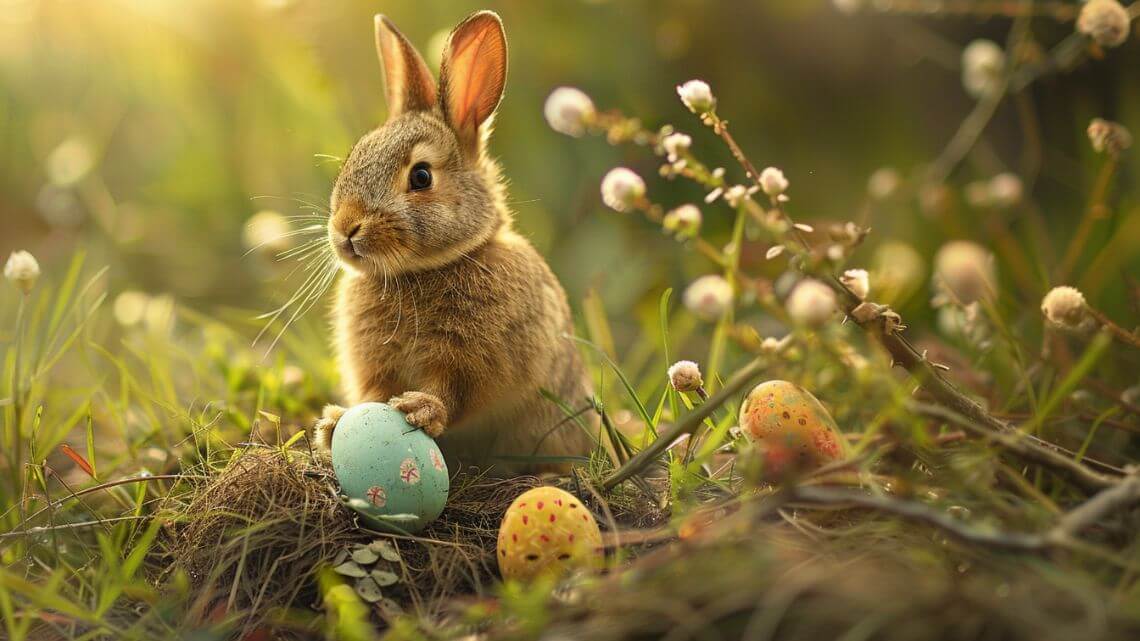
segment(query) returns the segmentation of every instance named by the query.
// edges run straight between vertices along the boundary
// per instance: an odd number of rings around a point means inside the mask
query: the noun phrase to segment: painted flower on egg
[[[523,493],[513,502],[504,515],[499,532],[497,549],[500,571],[504,579],[527,580],[546,574],[560,574],[573,569],[592,569],[600,567],[603,561],[601,534],[594,517],[578,498],[560,489],[552,487],[538,487]]]
[[[402,413],[383,403],[364,403],[348,409],[338,423],[331,442],[331,460],[342,494],[349,500],[348,505],[359,513],[367,527],[400,533],[418,533],[440,515],[445,506],[449,488],[449,478],[445,461],[436,443],[426,433],[409,425]]]

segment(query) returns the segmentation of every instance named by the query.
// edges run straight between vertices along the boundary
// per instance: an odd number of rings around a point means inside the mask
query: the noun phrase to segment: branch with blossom
[[[554,129],[576,135],[587,132],[604,133],[610,142],[629,142],[650,147],[666,160],[658,172],[665,178],[685,178],[707,188],[706,205],[722,202],[735,212],[731,240],[721,251],[699,238],[702,215],[692,204],[669,210],[653,202],[643,179],[629,168],[614,169],[602,182],[602,200],[615,211],[639,211],[709,257],[722,272],[698,277],[684,294],[685,306],[700,318],[716,323],[708,363],[714,377],[723,358],[724,341],[734,335],[734,309],[740,304],[742,284],[756,282],[739,268],[745,225],[753,225],[773,242],[765,254],[770,261],[788,253],[789,266],[801,274],[800,282],[790,291],[778,316],[810,331],[839,319],[851,320],[886,350],[892,364],[907,369],[920,391],[947,411],[998,436],[1018,433],[1014,427],[990,413],[943,376],[948,367],[931,361],[907,339],[902,318],[888,306],[870,299],[872,287],[867,269],[844,269],[844,261],[870,231],[850,221],[829,234],[831,240],[821,243],[808,240],[815,228],[795,221],[788,210],[791,183],[779,167],[756,168],[730,133],[728,121],[718,113],[718,101],[707,82],[692,79],[676,88],[681,102],[724,143],[747,177],[747,184],[731,184],[724,168],[709,168],[691,153],[692,137],[666,126],[655,132],[645,129],[638,120],[613,111],[600,115],[584,93],[557,91],[548,99],[546,114]],[[970,243],[948,244],[936,258],[935,280],[940,292],[934,303],[969,310],[996,298],[996,278],[989,253]],[[638,472],[683,434],[692,434],[717,405],[727,400],[726,390],[739,390],[762,369],[760,357],[731,377],[733,384],[668,429],[605,481],[607,489]],[[984,100],[991,96],[999,100],[1008,79],[1001,50],[978,45],[964,55],[970,60],[963,82]],[[1006,208],[1022,199],[1022,184],[1015,175],[997,174],[984,188],[986,205]],[[1131,142],[1126,130],[1101,123],[1089,127],[1092,144],[1116,155]],[[1130,345],[1135,337],[1100,317],[1100,323]],[[1078,26],[1078,34],[1098,43],[1103,38],[1095,28]],[[941,163],[949,167],[969,147],[954,147],[954,160]],[[761,297],[757,302],[773,311],[774,299]],[[959,142],[971,146],[978,136],[973,134]],[[1085,488],[1104,487],[1098,480]],[[996,85],[991,79],[997,74],[1003,79]],[[1112,484],[1117,480],[1107,476],[1103,483]],[[1079,307],[1093,317],[1091,307]]]

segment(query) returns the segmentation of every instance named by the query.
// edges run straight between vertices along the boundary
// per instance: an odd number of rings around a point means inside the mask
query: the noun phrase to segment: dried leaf
[[[338,566],[348,560],[349,556],[349,551],[346,549],[341,549],[338,553],[334,558],[333,563],[334,566]]]
[[[334,567],[334,571],[338,574],[345,576],[356,578],[361,578],[367,576],[367,572],[357,564],[354,562],[348,561]]]
[[[383,599],[383,595],[380,587],[370,576],[356,580],[355,585],[355,591],[359,597],[369,603],[376,603]]]
[[[95,478],[95,473],[93,468],[84,457],[74,450],[67,444],[60,444],[59,449],[79,467],[86,473],[93,478]]]
[[[362,548],[355,550],[351,553],[352,560],[359,564],[367,565],[374,563],[378,560],[379,556],[377,553],[368,547],[362,547]]]
[[[385,539],[376,539],[369,544],[369,548],[380,555],[384,560],[392,562],[401,562],[402,558],[391,542]]]
[[[370,573],[371,578],[381,587],[386,587],[399,582],[399,577],[394,573],[389,571],[377,569],[373,569]]]
[[[387,598],[383,598],[379,603],[379,607],[383,615],[391,619],[393,619],[403,615],[403,611],[400,605],[391,599]]]

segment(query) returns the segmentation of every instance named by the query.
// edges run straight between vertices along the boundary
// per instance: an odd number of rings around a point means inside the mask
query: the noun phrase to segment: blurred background
[[[188,309],[251,321],[239,331],[255,332],[254,314],[276,308],[299,281],[286,278],[295,265],[274,257],[289,241],[246,255],[251,246],[280,232],[283,218],[324,208],[339,162],[356,138],[385,119],[381,79],[372,38],[372,14],[386,12],[436,66],[447,30],[471,10],[488,6],[503,15],[510,43],[510,72],[492,148],[505,167],[518,226],[550,260],[576,307],[589,290],[597,289],[619,330],[639,305],[654,309],[664,286],[682,286],[710,266],[638,217],[616,214],[601,205],[597,182],[612,165],[629,165],[646,177],[655,203],[701,202],[696,186],[657,178],[658,159],[640,149],[611,147],[598,138],[575,141],[552,131],[542,119],[543,100],[558,85],[578,86],[592,96],[599,109],[619,108],[654,128],[670,122],[694,136],[697,155],[733,168],[722,147],[677,100],[674,86],[694,76],[709,81],[736,136],[758,166],[778,165],[792,181],[793,211],[800,220],[860,220],[875,230],[852,264],[870,264],[876,247],[889,239],[906,241],[926,259],[948,238],[971,238],[991,246],[987,228],[1008,228],[1037,263],[1052,255],[1029,239],[1045,235],[1061,248],[1080,218],[1098,167],[1083,131],[1092,117],[1140,123],[1140,83],[1136,82],[1138,38],[1071,73],[1050,76],[1000,108],[979,147],[938,192],[870,204],[867,179],[879,168],[894,167],[905,180],[939,153],[975,102],[962,88],[960,58],[964,44],[983,36],[1003,44],[1012,23],[1008,18],[870,11],[848,14],[825,0],[624,1],[428,0],[413,2],[337,0],[0,0],[0,254],[28,248],[49,274],[62,272],[80,249],[91,266],[109,266],[106,287],[113,301],[120,293],[162,295]],[[1082,277],[1084,292],[1111,313],[1128,305],[1126,275],[1139,275],[1135,163],[1124,165],[1109,200],[1118,213],[1096,229],[1089,245],[1113,249]],[[1026,198],[1010,212],[971,206],[963,186],[1005,171],[1022,176]],[[1073,3],[1053,2],[1063,19],[1033,22],[1037,56],[1072,32]],[[704,218],[712,240],[727,238],[732,212],[709,209]],[[1040,291],[1014,286],[1010,303],[1035,307],[1047,284],[1040,278]],[[925,290],[903,302],[909,314],[933,320]],[[115,311],[129,322],[142,313],[128,296]],[[926,10],[945,3],[873,3],[880,7],[915,4]],[[321,308],[308,321],[324,323]]]

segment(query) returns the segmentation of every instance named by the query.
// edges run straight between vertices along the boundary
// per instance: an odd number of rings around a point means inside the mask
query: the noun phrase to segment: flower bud
[[[589,96],[577,88],[569,87],[558,87],[551,92],[544,105],[544,116],[551,128],[555,131],[574,137],[578,137],[584,134],[588,126],[594,121],[596,114],[595,106]]]
[[[783,173],[780,169],[773,167],[766,167],[761,173],[759,177],[759,183],[765,193],[771,197],[775,197],[784,193],[787,189],[789,184]]]
[[[1043,299],[1041,309],[1046,318],[1051,322],[1057,325],[1068,328],[1076,328],[1087,318],[1088,314],[1085,298],[1079,290],[1068,286],[1059,286],[1050,290]]]
[[[1130,17],[1127,10],[1116,0],[1089,0],[1081,9],[1077,19],[1076,28],[1078,32],[1087,36],[1103,47],[1116,47],[1124,43],[1128,38],[1130,27]]]
[[[883,167],[873,172],[869,178],[867,188],[868,194],[872,199],[880,201],[888,199],[896,193],[901,185],[902,181],[902,177],[896,169],[889,167]]]
[[[662,146],[666,153],[669,162],[674,163],[678,161],[681,155],[689,149],[692,141],[691,137],[682,133],[676,132],[665,136],[662,140]]]
[[[696,391],[702,387],[703,381],[698,364],[692,361],[684,360],[676,362],[668,368],[668,374],[670,383],[675,390],[679,392],[692,392]]]
[[[34,287],[41,272],[38,262],[32,254],[26,251],[21,250],[11,253],[4,268],[4,275],[7,280],[12,283],[25,294],[29,293]]]
[[[977,98],[991,94],[1001,88],[1006,61],[1004,52],[1000,46],[990,40],[980,39],[972,42],[963,49],[961,62],[963,87],[970,96]]]
[[[629,211],[645,194],[646,188],[644,181],[639,175],[627,168],[621,167],[610,170],[605,176],[601,184],[601,193],[604,204],[619,212]]]
[[[724,315],[730,308],[732,304],[733,294],[732,288],[726,279],[719,275],[706,275],[697,279],[686,289],[683,298],[686,307],[700,318],[707,321],[713,321]]]
[[[991,297],[996,293],[996,272],[991,254],[978,244],[968,241],[951,241],[940,248],[934,258],[934,277],[935,285],[942,294],[953,297],[964,304]]]
[[[727,204],[733,208],[738,208],[749,195],[749,189],[742,185],[734,185],[725,189],[723,196]]]
[[[1014,206],[1021,202],[1024,190],[1022,180],[1013,173],[1005,172],[992,177],[988,184],[988,199],[993,206],[1000,209],[1006,209]]]
[[[1118,123],[1095,117],[1090,123],[1087,129],[1087,133],[1094,151],[1098,153],[1106,153],[1117,156],[1132,145],[1132,136],[1128,129]]]
[[[684,204],[666,213],[662,221],[663,228],[682,240],[695,237],[699,232],[702,221],[702,215],[698,207],[691,204]]]
[[[860,300],[865,300],[869,292],[869,275],[867,271],[863,269],[847,269],[840,278],[841,282],[857,296]]]
[[[677,92],[684,105],[691,111],[699,115],[703,115],[713,110],[716,103],[715,97],[712,95],[710,86],[705,81],[693,79],[677,87]]]
[[[820,281],[813,279],[804,279],[793,289],[786,302],[787,312],[794,322],[811,327],[817,327],[822,325],[832,318],[838,310],[836,295],[832,289]]]

